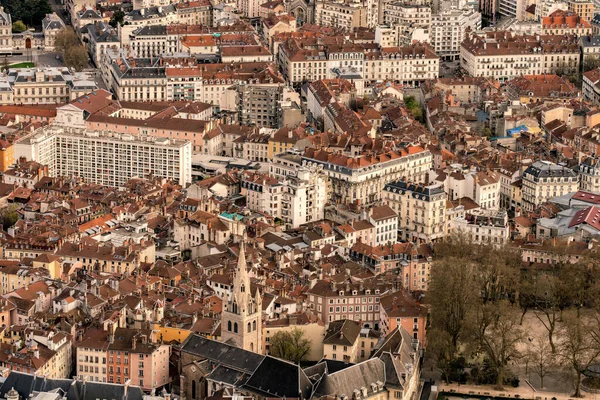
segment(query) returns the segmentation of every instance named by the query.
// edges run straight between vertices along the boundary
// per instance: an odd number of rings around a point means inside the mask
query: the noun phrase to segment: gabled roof
[[[361,326],[358,322],[346,319],[346,320],[331,321],[325,334],[325,338],[323,340],[323,344],[331,344],[349,346],[353,346],[360,334]]]

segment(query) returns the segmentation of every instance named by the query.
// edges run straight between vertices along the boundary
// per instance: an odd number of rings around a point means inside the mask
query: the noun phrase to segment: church
[[[243,241],[240,245],[238,262],[233,284],[233,292],[229,299],[225,301],[221,319],[221,335],[222,341],[248,351],[259,353],[263,353],[262,348],[262,298],[258,287],[253,296],[251,292],[249,275],[248,274]]]

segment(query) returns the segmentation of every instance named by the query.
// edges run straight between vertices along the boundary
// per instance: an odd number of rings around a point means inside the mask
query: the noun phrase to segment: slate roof
[[[360,333],[361,327],[358,322],[346,319],[346,320],[333,321],[330,323],[323,340],[323,344],[330,344],[352,346],[356,341]]]
[[[337,372],[324,376],[314,393],[319,396],[336,395],[345,395],[351,398],[355,390],[359,391],[363,388],[366,388],[370,395],[372,388],[371,384],[382,383],[386,381],[385,372],[385,364],[380,358],[373,358]]]
[[[211,360],[223,365],[245,372],[250,373],[254,372],[263,360],[265,356],[247,351],[236,347],[208,339],[198,335],[190,335],[188,339],[184,344],[181,351],[196,355],[202,358]]]
[[[57,390],[62,394],[66,393],[66,400],[95,400],[99,399],[114,400],[142,400],[144,394],[141,388],[134,386],[129,386],[126,392],[123,385],[95,382],[88,382],[84,383],[80,381],[73,382],[71,379],[46,379],[43,377],[34,377],[34,375],[13,371],[6,379],[0,388],[0,398],[6,398],[6,393],[13,388],[18,392],[21,398],[27,399],[35,392],[45,392]]]
[[[313,387],[305,373],[299,366],[289,362],[269,356],[266,356],[263,361],[244,386],[252,391],[257,393],[262,396],[269,397],[310,398]]]
[[[197,356],[201,360],[208,360],[218,366],[210,372],[211,379],[238,385],[263,397],[274,397],[311,398],[313,387],[310,381],[302,369],[295,364],[269,356],[265,356],[238,348],[232,345],[211,340],[199,335],[195,334],[189,336],[183,345],[181,351]]]

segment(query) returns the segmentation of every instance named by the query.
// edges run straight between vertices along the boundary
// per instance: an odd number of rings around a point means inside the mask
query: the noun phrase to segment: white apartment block
[[[466,30],[477,31],[481,29],[481,22],[482,20],[481,13],[474,9],[469,7],[461,9],[450,9],[431,16],[430,40],[436,54],[445,59],[457,59],[460,53],[461,43],[465,38]]]
[[[303,224],[314,221],[318,221],[324,217],[324,208],[328,198],[327,193],[327,176],[316,168],[306,168],[300,167],[293,173],[281,178],[263,174],[250,174],[243,178],[241,185],[241,193],[246,196],[246,203],[249,210],[264,212],[276,218],[282,219],[288,229],[296,228]]]
[[[76,107],[67,105],[60,109],[54,124],[39,129],[15,142],[15,154],[48,166],[49,176],[79,176],[88,182],[117,187],[122,185],[131,178],[152,175],[174,180],[181,186],[191,182],[191,163],[192,149],[191,142],[147,136],[136,136],[105,131],[89,131],[84,128],[83,114]]]
[[[495,211],[475,209],[466,212],[464,218],[457,218],[452,221],[452,228],[454,232],[460,232],[468,237],[473,244],[492,244],[500,246],[509,242],[510,228],[508,222],[508,216],[506,211]]]
[[[522,200],[524,211],[533,211],[536,207],[552,198],[577,191],[579,186],[577,173],[571,169],[546,161],[536,161],[524,171],[522,181]]]
[[[507,31],[492,31],[479,34],[470,33],[461,46],[460,55],[461,66],[472,76],[493,78],[502,82],[523,75],[555,74],[558,69],[569,71],[578,71],[580,60],[580,51],[577,37],[573,35],[515,35]]]
[[[441,238],[445,235],[445,216],[447,196],[442,185],[426,185],[414,184],[401,180],[386,184],[383,191],[383,203],[388,205],[398,213],[398,225],[399,237],[403,240],[428,243]]]

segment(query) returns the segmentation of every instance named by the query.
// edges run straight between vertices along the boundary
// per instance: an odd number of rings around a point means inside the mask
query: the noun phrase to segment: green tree
[[[304,331],[296,327],[289,332],[287,331],[281,331],[276,333],[270,338],[269,345],[269,351],[271,355],[290,361],[296,364],[305,359],[311,348],[311,342],[304,337]]]
[[[115,28],[119,25],[123,25],[123,24],[125,13],[119,10],[114,12],[109,22],[109,26],[110,25],[114,28]]]
[[[597,68],[600,67],[600,59],[596,56],[588,56],[584,58],[583,65],[583,72],[586,72]]]
[[[16,206],[12,205],[3,209],[1,213],[0,212],[0,217],[3,229],[6,230],[14,225],[18,221],[19,217]]]
[[[27,30],[27,26],[20,20],[16,20],[12,25],[12,32],[16,33],[20,33],[25,31]]]

